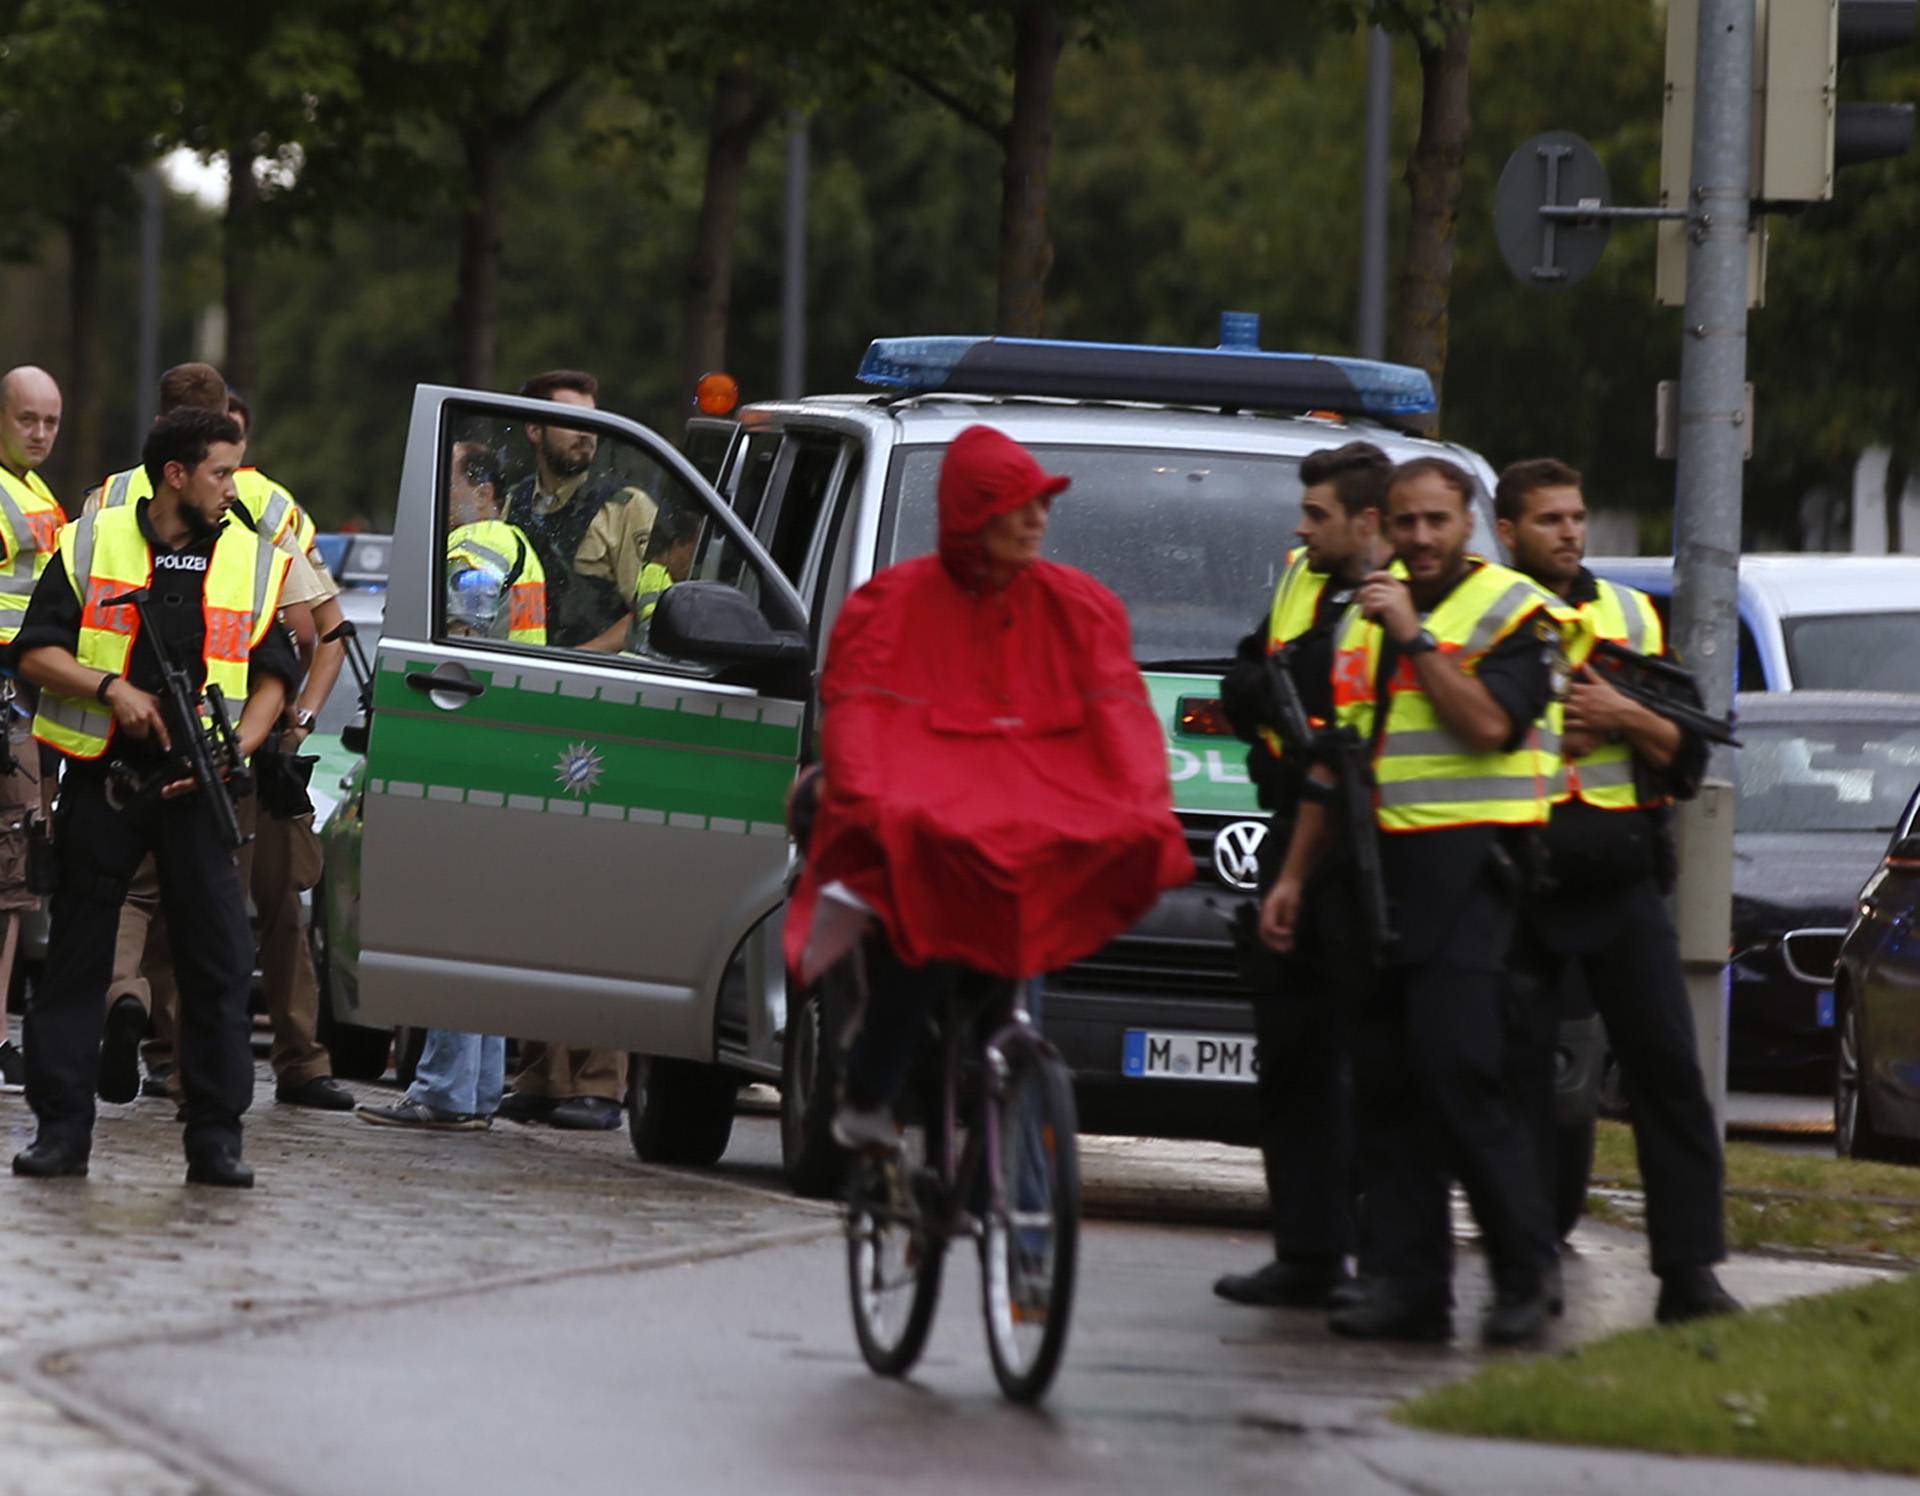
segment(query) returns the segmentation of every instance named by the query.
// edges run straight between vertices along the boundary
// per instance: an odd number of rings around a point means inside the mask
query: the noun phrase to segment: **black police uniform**
[[[1527,1066],[1529,1109],[1549,1192],[1554,1185],[1552,1054],[1560,995],[1577,968],[1603,1021],[1628,1100],[1646,1193],[1646,1215],[1652,1268],[1663,1277],[1717,1262],[1725,1257],[1722,1151],[1699,1063],[1691,1010],[1666,897],[1672,885],[1665,809],[1605,810],[1574,799],[1556,805],[1546,837],[1548,878],[1545,893],[1529,906],[1527,961],[1538,970],[1546,1002],[1536,1005]],[[1674,763],[1648,781],[1658,790],[1685,795],[1696,787],[1705,768],[1708,748],[1701,738],[1685,733]],[[1582,569],[1567,600],[1578,607],[1598,595],[1592,575]]]
[[[116,732],[100,760],[68,759],[54,822],[56,874],[48,955],[26,1015],[27,1097],[40,1125],[36,1142],[73,1145],[83,1154],[91,1138],[100,1041],[121,906],[134,871],[150,851],[156,859],[181,994],[177,1053],[186,1109],[185,1148],[191,1161],[240,1144],[241,1120],[254,1092],[248,1001],[254,946],[236,863],[205,797],[197,793],[115,809],[107,800],[108,765],[117,761],[142,770],[161,761],[158,748]],[[203,584],[215,541],[211,536],[174,549],[157,537],[142,499],[136,519],[156,558],[148,610],[173,660],[204,680]],[[56,556],[35,588],[17,642],[22,652],[45,646],[76,647],[82,614],[62,556]],[[299,666],[285,631],[274,625],[252,650],[250,668],[297,686]],[[125,674],[131,684],[157,694],[163,684],[155,652],[136,639]],[[237,512],[226,523],[247,523]]]
[[[1355,943],[1342,866],[1330,858],[1316,871],[1303,894],[1297,952],[1283,956],[1265,949],[1251,928],[1240,931],[1243,958],[1257,991],[1252,1007],[1259,1065],[1256,1088],[1258,1135],[1269,1193],[1276,1261],[1338,1278],[1355,1245],[1350,983],[1339,967],[1339,954]],[[1240,661],[1223,683],[1223,702],[1237,731],[1254,740],[1248,756],[1249,775],[1272,818],[1261,849],[1257,896],[1263,898],[1277,878],[1297,813],[1304,767],[1273,755],[1253,731],[1271,716],[1262,691],[1269,627],[1264,617],[1236,650]],[[1331,677],[1334,635],[1353,598],[1354,587],[1329,579],[1318,598],[1311,626],[1288,643],[1282,659],[1309,716],[1324,721],[1333,717]]]
[[[1485,1238],[1492,1274],[1503,1299],[1535,1299],[1553,1251],[1551,1225],[1528,1130],[1510,1094],[1505,1066],[1511,959],[1538,835],[1526,827],[1467,826],[1380,837],[1382,868],[1398,941],[1361,1011],[1354,1040],[1355,1088],[1367,1221],[1359,1252],[1361,1275],[1384,1286],[1382,1303],[1441,1328],[1449,1298],[1453,1256],[1448,1190],[1454,1177],[1462,1183]],[[1559,634],[1552,625],[1522,624],[1481,659],[1475,673],[1512,725],[1504,751],[1517,749],[1551,700]],[[1382,639],[1374,692],[1381,711],[1402,653],[1390,637]]]

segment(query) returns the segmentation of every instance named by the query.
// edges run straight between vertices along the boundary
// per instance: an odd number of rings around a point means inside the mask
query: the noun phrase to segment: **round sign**
[[[1496,238],[1509,270],[1524,284],[1544,289],[1566,288],[1584,278],[1596,266],[1607,241],[1610,225],[1606,219],[1581,220],[1541,217],[1540,207],[1601,207],[1611,202],[1606,169],[1590,145],[1573,132],[1551,131],[1528,140],[1508,160],[1496,188],[1494,211]]]

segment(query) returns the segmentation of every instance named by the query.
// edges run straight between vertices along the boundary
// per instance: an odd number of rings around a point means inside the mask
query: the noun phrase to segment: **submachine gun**
[[[1352,868],[1365,933],[1375,965],[1384,963],[1397,943],[1382,870],[1378,827],[1375,817],[1370,747],[1352,728],[1340,726],[1316,727],[1306,710],[1281,653],[1266,658],[1266,670],[1274,711],[1273,726],[1287,755],[1297,755],[1300,763],[1324,762],[1336,775],[1337,815]]]
[[[1623,695],[1708,742],[1724,746],[1741,747],[1729,721],[1707,713],[1696,682],[1689,671],[1671,661],[1635,652],[1610,640],[1598,640],[1586,662],[1600,679]]]
[[[249,840],[240,827],[235,800],[252,792],[253,784],[221,687],[210,682],[204,689],[204,717],[201,692],[196,690],[190,673],[172,659],[148,612],[149,590],[141,588],[102,601],[102,608],[132,605],[139,619],[141,633],[155,654],[162,676],[161,706],[171,741],[171,755],[161,767],[142,773],[117,764],[109,788],[111,802],[122,807],[144,797],[158,796],[167,783],[188,776],[213,808],[225,844],[236,851]]]

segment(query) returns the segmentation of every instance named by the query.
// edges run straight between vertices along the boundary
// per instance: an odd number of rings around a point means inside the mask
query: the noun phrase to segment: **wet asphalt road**
[[[1486,1291],[1476,1252],[1462,1250],[1460,1340],[1453,1348],[1386,1348],[1337,1342],[1314,1314],[1248,1311],[1212,1298],[1213,1276],[1258,1261],[1264,1245],[1249,1229],[1096,1221],[1086,1228],[1081,1298],[1064,1373],[1041,1414],[1003,1405],[986,1362],[972,1259],[953,1260],[932,1347],[910,1384],[880,1383],[860,1365],[848,1321],[842,1250],[833,1216],[779,1191],[771,1119],[744,1116],[726,1164],[707,1176],[641,1168],[618,1135],[584,1137],[531,1128],[429,1140],[280,1109],[263,1118],[257,1154],[285,1136],[288,1156],[253,1199],[168,1212],[175,1190],[146,1159],[108,1167],[79,1191],[17,1196],[30,1211],[176,1235],[175,1249],[223,1251],[276,1286],[244,1304],[126,1300],[110,1314],[83,1292],[72,1308],[81,1343],[39,1341],[6,1362],[25,1390],[78,1414],[122,1451],[139,1450],[177,1474],[180,1484],[22,1484],[21,1491],[409,1492],[862,1491],[1446,1491],[1797,1492],[1824,1489],[1833,1476],[1439,1440],[1392,1430],[1380,1415],[1407,1393],[1483,1363],[1472,1333]],[[1232,1219],[1257,1192],[1257,1171],[1244,1150],[1090,1141],[1089,1190],[1096,1204],[1161,1199],[1179,1214]],[[1583,1227],[1567,1274],[1574,1307],[1555,1335],[1562,1345],[1647,1320],[1653,1295],[1635,1235]],[[1728,1268],[1727,1281],[1752,1303],[1858,1280],[1857,1271],[1747,1259]],[[325,1229],[330,1204],[351,1208],[352,1230]]]

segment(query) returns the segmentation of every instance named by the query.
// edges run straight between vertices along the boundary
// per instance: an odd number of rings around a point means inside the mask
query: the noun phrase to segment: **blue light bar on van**
[[[1438,406],[1428,374],[1414,367],[1346,357],[1240,348],[1191,348],[984,336],[928,336],[874,339],[856,376],[862,384],[905,391],[1119,400],[1261,409],[1319,410],[1393,420],[1433,412]]]

